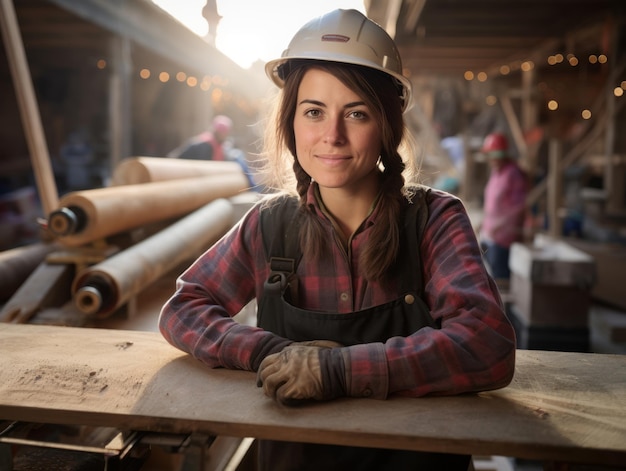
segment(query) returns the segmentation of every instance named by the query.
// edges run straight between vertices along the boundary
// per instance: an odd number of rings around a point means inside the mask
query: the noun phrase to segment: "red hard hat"
[[[214,117],[212,123],[213,131],[225,137],[231,132],[233,124],[232,120],[228,117],[223,115],[218,115]]]
[[[505,135],[501,133],[491,133],[485,137],[481,151],[483,152],[504,151],[508,150],[508,141]]]

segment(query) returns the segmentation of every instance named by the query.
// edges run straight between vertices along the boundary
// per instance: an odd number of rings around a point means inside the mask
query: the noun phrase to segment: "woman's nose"
[[[340,145],[346,142],[345,128],[344,124],[342,120],[337,118],[332,118],[328,120],[328,124],[325,133],[325,142],[334,145]]]

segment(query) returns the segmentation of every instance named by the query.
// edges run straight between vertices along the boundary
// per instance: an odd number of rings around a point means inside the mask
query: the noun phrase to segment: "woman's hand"
[[[336,388],[324,387],[322,365],[330,360],[329,349],[342,347],[342,345],[335,342],[323,340],[315,341],[293,343],[277,353],[269,355],[262,361],[257,373],[257,386],[263,388],[265,394],[283,405],[295,405],[307,400],[326,400],[337,396],[328,391]]]

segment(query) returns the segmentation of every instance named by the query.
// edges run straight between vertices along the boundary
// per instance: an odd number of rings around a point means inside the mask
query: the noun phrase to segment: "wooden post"
[[[561,236],[562,231],[559,213],[559,209],[561,204],[561,188],[562,186],[561,165],[562,143],[557,139],[551,139],[549,143],[549,157],[548,182],[547,200],[548,200],[547,208],[549,227],[549,234],[553,237],[557,238]]]
[[[128,37],[115,37],[110,40],[111,63],[111,74],[109,84],[110,99],[109,106],[110,152],[110,166],[113,170],[122,160],[132,154],[132,117],[132,108],[131,51],[130,41]]]
[[[12,0],[0,0],[1,11],[0,18],[0,26],[10,68],[19,105],[20,112],[38,190],[44,213],[48,214],[58,206],[58,194],[52,170],[47,146],[25,52]]]

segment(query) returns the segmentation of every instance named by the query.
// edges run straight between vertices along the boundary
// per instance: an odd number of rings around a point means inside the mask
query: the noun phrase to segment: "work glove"
[[[345,368],[342,356],[338,348],[343,346],[333,341],[318,340],[306,342],[295,342],[285,348],[280,352],[269,355],[261,362],[257,374],[257,386],[263,388],[265,394],[283,405],[297,405],[310,400],[326,400],[345,395]]]

